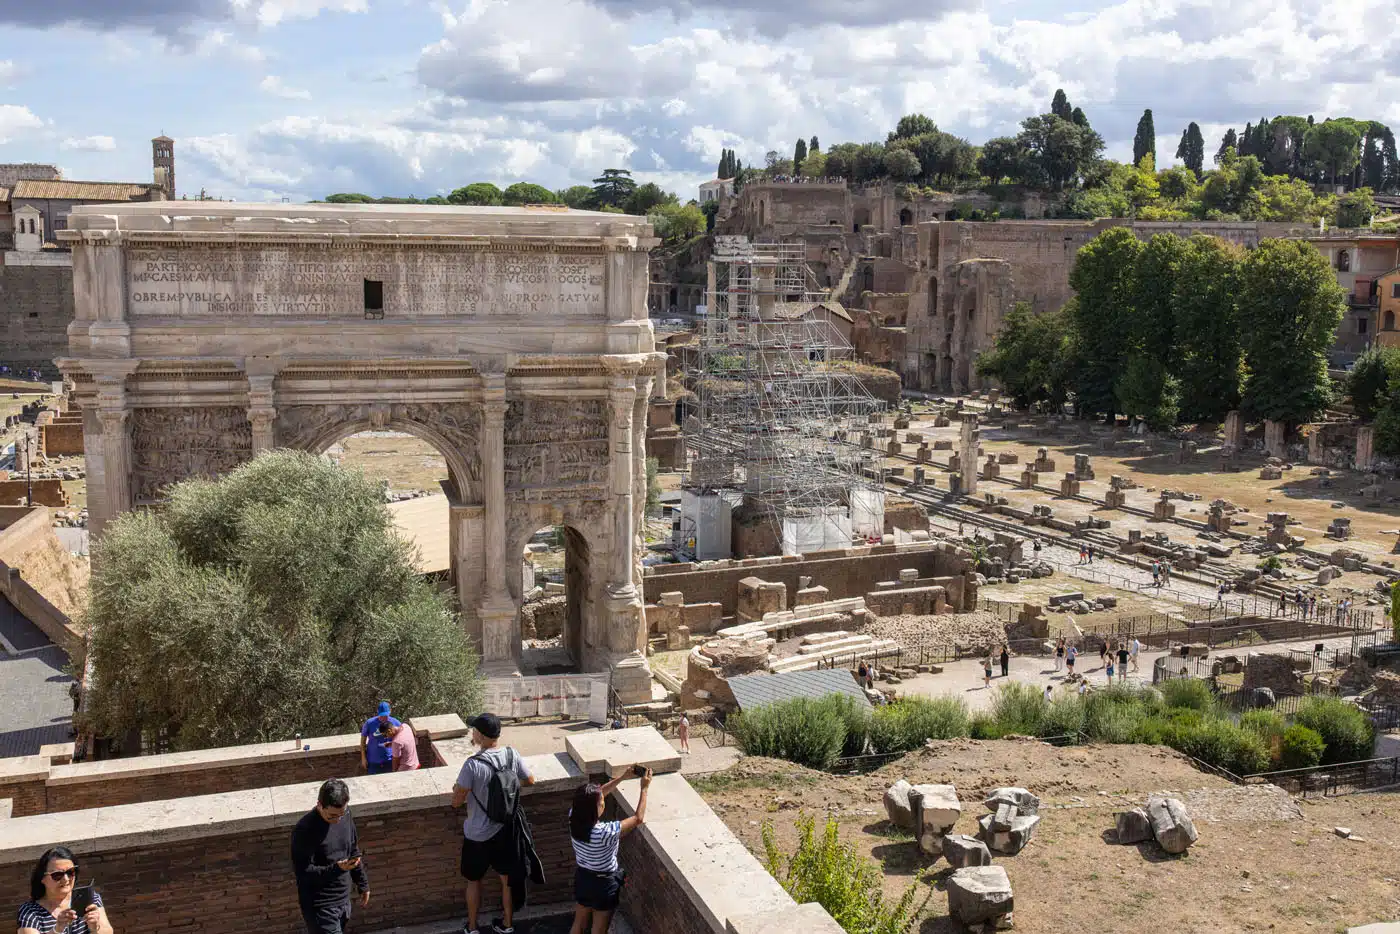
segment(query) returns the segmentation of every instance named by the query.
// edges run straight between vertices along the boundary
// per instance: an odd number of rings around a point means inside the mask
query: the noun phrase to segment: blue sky
[[[150,138],[161,132],[175,138],[179,191],[253,200],[302,200],[344,190],[427,196],[477,180],[534,181],[554,187],[586,182],[604,167],[624,167],[686,195],[711,174],[721,146],[735,147],[747,163],[816,133],[824,143],[881,138],[902,113],[918,110],[974,142],[1013,131],[1019,118],[1046,109],[1055,87],[1063,87],[1108,140],[1110,156],[1125,157],[1141,109],[1154,108],[1160,152],[1170,156],[1187,121],[1197,120],[1212,149],[1225,127],[1284,112],[1383,119],[1400,130],[1400,65],[1374,37],[1392,32],[1400,0],[1357,0],[1342,11],[1319,0],[1046,0],[649,0],[0,0],[0,162],[55,162],[73,179],[148,180]]]

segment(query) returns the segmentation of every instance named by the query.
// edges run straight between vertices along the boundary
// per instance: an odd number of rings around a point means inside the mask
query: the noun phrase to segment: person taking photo
[[[18,934],[114,934],[99,893],[89,888],[81,891],[87,904],[74,905],[75,887],[79,869],[72,852],[65,846],[54,846],[44,853],[32,868],[30,879],[30,900],[20,906],[17,917]]]
[[[633,769],[602,785],[591,783],[577,789],[569,816],[571,841],[576,861],[575,889],[576,907],[571,934],[606,934],[619,901],[625,878],[618,861],[619,842],[644,822],[652,770],[646,769],[641,775],[641,790],[635,814],[620,821],[602,821],[607,797],[626,778],[634,774]]]

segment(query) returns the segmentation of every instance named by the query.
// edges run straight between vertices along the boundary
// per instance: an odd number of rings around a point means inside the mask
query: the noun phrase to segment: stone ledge
[[[8,820],[12,817],[13,800],[9,798],[0,799],[0,820]]]
[[[43,780],[51,774],[52,767],[48,758],[38,755],[31,755],[0,759],[0,782],[10,783],[14,782]]]
[[[408,722],[415,735],[425,736],[432,740],[448,739],[466,736],[470,733],[470,729],[457,713],[449,714],[417,717],[411,718]]]
[[[717,934],[726,931],[728,919],[792,912],[795,906],[788,894],[730,831],[681,775],[671,774],[656,777],[652,783],[646,822],[636,831],[690,899],[691,905]],[[613,793],[625,815],[634,814],[640,794],[640,781],[627,780]]]
[[[157,755],[93,761],[52,767],[49,772],[49,784],[62,785],[229,767],[286,760],[299,757],[311,757],[358,752],[360,737],[358,733],[325,737],[305,738],[296,746],[291,739],[270,743],[197,750]],[[311,746],[310,751],[302,751],[302,746]]]
[[[606,774],[614,777],[633,765],[644,765],[659,774],[680,771],[681,755],[651,726],[630,729],[597,731],[566,737],[566,750],[578,767],[587,775]]]
[[[54,766],[70,764],[75,752],[75,743],[71,742],[44,745],[40,747],[39,755],[50,760]]]
[[[812,902],[791,907],[738,918],[730,918],[726,930],[728,934],[843,934],[843,930],[820,905]]]

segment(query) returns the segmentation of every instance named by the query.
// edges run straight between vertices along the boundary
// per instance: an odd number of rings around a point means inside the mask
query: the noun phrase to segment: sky
[[[343,191],[427,197],[476,181],[586,184],[604,168],[623,168],[689,198],[713,173],[722,147],[734,148],[745,164],[760,164],[769,149],[790,155],[796,139],[817,135],[822,143],[881,140],[902,114],[918,111],[973,143],[1014,132],[1021,118],[1047,110],[1055,88],[1063,88],[1106,139],[1108,156],[1127,159],[1138,117],[1150,106],[1165,165],[1188,121],[1198,121],[1212,153],[1225,128],[1279,113],[1379,119],[1400,130],[1400,57],[1390,54],[1399,0],[1046,0],[331,0],[0,0],[0,162],[55,162],[69,179],[150,181],[150,139],[162,133],[176,139],[178,193],[253,201],[308,200]]]

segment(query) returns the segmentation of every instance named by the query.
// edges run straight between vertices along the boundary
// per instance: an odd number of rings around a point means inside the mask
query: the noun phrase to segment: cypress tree
[[[793,171],[794,175],[800,174],[801,167],[808,154],[807,142],[800,137],[795,146],[793,161]]]
[[[1228,149],[1235,149],[1238,153],[1238,140],[1236,132],[1233,128],[1229,128],[1223,136],[1221,143],[1215,156],[1214,160],[1218,165]]]
[[[1155,131],[1151,109],[1146,109],[1138,123],[1134,140],[1134,147],[1133,163],[1136,167],[1146,155],[1152,154],[1155,162]]]
[[[1177,152],[1175,157],[1182,159],[1185,165],[1199,178],[1202,172],[1204,153],[1204,141],[1198,124],[1192,121],[1183,132]]]
[[[1090,124],[1085,113],[1077,105],[1071,112],[1070,119],[1074,124],[1083,128],[1089,128]]]
[[[1063,89],[1057,89],[1052,100],[1051,113],[1063,119],[1068,120],[1072,120],[1072,111],[1066,95]]]
[[[820,152],[818,137],[814,134],[810,140],[808,148],[809,154]]]

